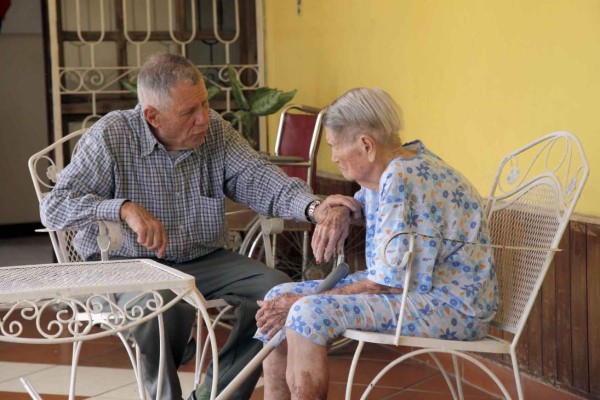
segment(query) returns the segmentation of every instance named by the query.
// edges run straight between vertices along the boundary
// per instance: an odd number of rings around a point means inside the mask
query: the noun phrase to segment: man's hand
[[[342,251],[345,239],[348,236],[351,219],[357,220],[361,218],[362,212],[362,204],[350,196],[334,195],[329,197],[315,209],[315,219],[317,223],[312,239],[311,243],[316,262],[328,261],[337,249],[338,255]]]
[[[163,258],[165,254],[168,242],[168,238],[165,230],[163,224],[159,221],[143,207],[131,201],[127,201],[121,206],[120,213],[121,220],[125,221],[130,228],[136,233],[138,243],[143,246],[152,251],[157,250],[156,254],[157,258]]]
[[[337,207],[342,206],[348,209],[353,220],[357,220],[362,218],[362,205],[359,201],[354,198],[349,196],[339,195],[331,195],[326,198],[315,210],[314,216],[317,223],[318,224],[324,220],[327,216],[329,212],[333,207]]]
[[[292,305],[303,296],[286,293],[280,296],[278,296],[268,301],[256,301],[261,308],[258,311],[256,315],[257,326],[260,331],[270,339],[284,326],[287,316]]]

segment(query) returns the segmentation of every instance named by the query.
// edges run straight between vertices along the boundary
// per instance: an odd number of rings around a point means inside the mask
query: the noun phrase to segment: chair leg
[[[456,386],[458,394],[460,400],[464,400],[464,396],[462,386],[462,378],[460,369],[458,364],[457,357],[457,356],[453,354],[452,357],[454,370],[455,374]]]
[[[350,369],[347,383],[346,390],[345,400],[350,400],[351,396],[352,388],[357,365],[361,353],[364,346],[364,342],[360,340],[354,354]]]
[[[512,363],[515,380],[517,391],[517,393],[519,400],[523,400],[524,399],[524,395],[521,383],[519,368],[518,362],[515,350],[511,348],[510,354]]]
[[[163,315],[159,313],[158,318],[159,329],[160,343],[159,356],[160,354],[159,363],[158,374],[157,387],[156,400],[160,400],[161,396],[163,381],[164,362],[165,352],[165,345],[164,322]]]
[[[43,400],[35,389],[27,379],[21,376],[20,380],[25,389],[29,395],[32,399],[33,400]]]
[[[207,336],[204,342],[204,345],[200,345],[202,336],[202,322],[200,314],[198,310],[197,315],[197,330],[196,345],[197,345],[195,377],[195,383],[196,387],[199,385],[200,381],[201,372],[207,358],[207,355],[210,343],[210,337]],[[212,322],[212,327],[213,331],[218,325],[222,317],[234,307],[230,305],[228,305],[222,309]],[[198,356],[201,354],[201,357]]]
[[[204,362],[203,357],[200,357],[200,354],[204,354],[201,339],[202,339],[203,325],[201,319],[200,311],[197,309],[196,316],[196,352],[195,363],[194,384],[195,389],[200,385],[201,371]]]
[[[406,360],[418,355],[425,354],[429,354],[435,360],[437,359],[432,355],[435,353],[445,353],[455,355],[469,361],[474,364],[487,374],[494,382],[502,392],[503,396],[508,400],[512,400],[512,398],[503,384],[495,374],[491,370],[478,360],[467,354],[453,350],[420,349],[405,354],[392,361],[377,374],[369,384],[360,400],[365,400],[371,390],[384,375],[395,366]],[[452,393],[454,398],[456,398],[452,383],[450,381],[448,377],[446,381]],[[439,360],[436,363],[440,371],[444,371]],[[524,400],[521,397],[520,400]]]
[[[69,394],[69,400],[73,400],[75,395],[76,379],[78,360],[82,344],[82,342],[75,341],[77,342],[73,342],[72,358],[71,369],[70,379]]]
[[[136,377],[136,381],[138,388],[138,392],[140,396],[140,399],[145,400],[145,389],[143,383],[143,379],[141,365],[141,356],[136,342],[135,345],[136,353],[134,356],[132,349],[123,332],[120,332],[116,334],[121,341],[128,355],[134,374]]]
[[[454,400],[458,400],[458,397],[454,387],[447,372],[438,358],[434,353],[429,353],[430,357],[432,358],[436,365],[438,369],[441,373],[451,393],[452,397]]]
[[[144,383],[144,378],[143,371],[141,363],[141,352],[138,347],[136,342],[135,350],[136,352],[135,357],[135,361],[137,368],[137,373],[136,375],[137,379],[138,391],[140,395],[140,400],[146,400],[147,398]]]

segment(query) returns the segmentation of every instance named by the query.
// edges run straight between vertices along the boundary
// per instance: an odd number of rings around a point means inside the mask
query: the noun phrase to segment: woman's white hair
[[[328,107],[323,121],[323,125],[342,140],[347,141],[354,141],[359,134],[365,133],[371,136],[379,143],[384,145],[400,143],[399,132],[401,128],[400,108],[388,93],[379,88],[354,88],[342,95]]]
[[[163,110],[169,107],[172,100],[171,93],[171,89],[182,81],[186,80],[195,85],[199,83],[202,79],[201,73],[191,61],[180,55],[164,53],[161,53],[150,56],[142,66],[137,78],[137,83],[138,99],[143,108],[150,106]]]

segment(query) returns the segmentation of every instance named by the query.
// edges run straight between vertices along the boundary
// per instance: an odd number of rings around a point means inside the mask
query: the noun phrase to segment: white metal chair
[[[588,163],[580,143],[576,137],[566,132],[557,132],[543,137],[505,157],[501,162],[486,205],[486,213],[491,233],[499,290],[499,309],[491,325],[501,332],[508,332],[512,338],[507,340],[490,334],[484,339],[477,341],[459,341],[401,336],[402,317],[408,291],[404,291],[395,335],[349,330],[343,336],[359,341],[350,370],[345,399],[350,399],[353,381],[361,352],[365,342],[416,348],[390,362],[370,383],[361,398],[365,399],[376,384],[391,368],[412,357],[428,353],[442,373],[454,399],[463,399],[461,372],[458,366],[458,356],[480,368],[496,383],[505,398],[511,399],[509,392],[496,375],[482,363],[466,352],[510,354],[518,398],[524,399],[516,353],[516,347],[534,302],[560,241],[589,173]],[[402,261],[400,268],[406,267],[405,287],[409,286],[415,234],[410,232],[400,232],[393,235],[389,240],[399,235],[408,235],[410,246]],[[453,361],[456,389],[436,355],[441,353],[450,354]]]
[[[88,129],[81,129],[66,136],[30,157],[28,165],[38,200],[40,202],[53,188],[57,180],[57,176],[64,167],[62,160],[57,161],[52,157],[58,148],[71,156],[76,152],[78,140]],[[37,232],[47,232],[50,237],[58,263],[80,262],[84,261],[75,248],[73,242],[77,231],[73,229],[59,230],[41,229]],[[121,248],[123,240],[121,224],[111,221],[98,221],[99,233],[97,240],[103,261],[108,260],[110,250]],[[207,334],[203,344],[202,338],[203,318],[198,308],[196,326],[196,354],[195,385],[199,386],[202,368],[206,362],[210,338]],[[119,332],[118,336],[124,345],[131,362],[134,373],[139,378],[142,371],[140,367],[141,360],[138,346],[130,346],[129,340],[133,341],[133,337]],[[214,317],[211,329],[215,328],[224,314],[228,312],[232,307],[222,299],[206,300],[206,309],[215,308],[219,310],[218,314]],[[75,342],[73,351],[70,390],[71,399],[74,394],[78,358],[82,342]],[[91,316],[95,325],[110,324],[111,312],[106,313],[96,313]],[[89,321],[90,313],[79,313],[76,318],[81,321]],[[141,398],[145,398],[145,392],[140,379],[138,379],[138,389]],[[218,368],[215,368],[214,376],[218,376]]]

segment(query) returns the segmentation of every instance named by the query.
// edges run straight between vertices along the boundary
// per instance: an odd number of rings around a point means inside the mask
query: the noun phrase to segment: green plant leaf
[[[296,90],[285,93],[278,89],[260,88],[253,96],[250,102],[250,111],[256,115],[269,115],[276,112],[294,97]]]
[[[208,100],[212,99],[215,96],[221,92],[221,88],[217,86],[212,85],[207,87],[208,96]]]
[[[279,101],[277,111],[282,108],[285,104],[292,100],[296,93],[297,93],[297,89],[294,89],[294,90],[287,92],[282,93],[279,99]]]
[[[234,69],[231,65],[227,65],[228,74],[233,96],[239,108],[245,110],[249,110],[249,106],[247,101],[243,93],[243,91]]]
[[[123,79],[121,82],[125,88],[137,96],[137,83],[131,80],[126,78],[127,79]]]
[[[233,113],[234,116],[231,122],[234,128],[239,133],[241,137],[248,141],[251,146],[256,149],[257,143],[254,137],[254,129],[256,122],[256,116],[245,110],[238,110]],[[234,125],[241,122],[241,129],[239,129]]]

